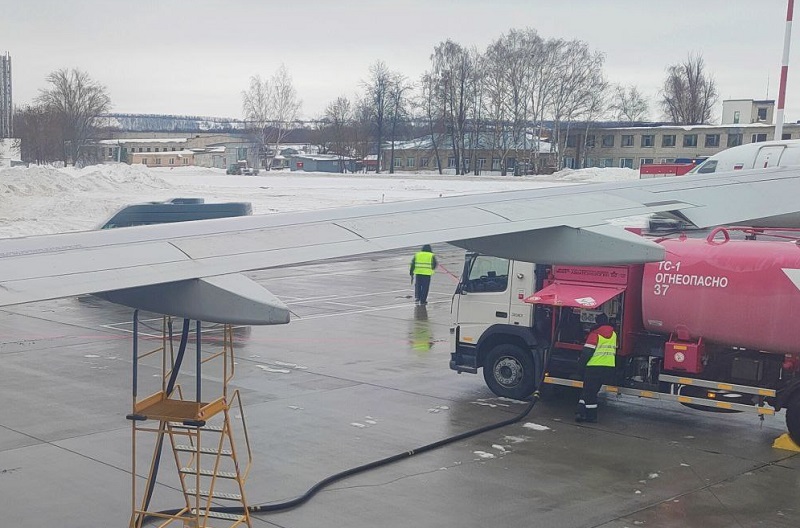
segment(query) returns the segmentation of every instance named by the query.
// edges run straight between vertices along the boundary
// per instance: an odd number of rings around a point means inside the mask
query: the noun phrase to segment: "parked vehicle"
[[[647,179],[660,177],[679,176],[686,174],[696,166],[695,164],[690,162],[691,163],[674,163],[644,164],[640,165],[640,179]]]
[[[775,167],[795,166],[800,165],[800,140],[779,140],[746,144],[730,148],[722,151],[709,158],[690,172],[700,174],[720,172]]]
[[[226,171],[226,174],[231,175],[259,175],[259,169],[254,167],[249,167],[247,160],[240,160],[235,163],[230,165]]]
[[[744,230],[748,240],[732,240],[733,229],[717,229],[704,240],[682,237],[658,240],[667,250],[668,260],[643,265],[595,267],[539,265],[468,253],[463,274],[454,297],[450,368],[458,372],[476,373],[482,367],[486,383],[496,395],[520,399],[531,395],[545,372],[544,383],[579,387],[578,360],[587,332],[601,311],[617,324],[618,341],[616,390],[620,393],[675,401],[707,410],[752,412],[764,416],[786,407],[786,420],[791,438],[800,445],[800,327],[795,318],[800,312],[800,232],[788,235],[791,240],[763,239],[779,233],[767,230]]]
[[[203,198],[175,198],[164,202],[151,202],[126,206],[101,225],[102,229],[187,221],[252,215],[252,205],[248,202],[205,203]]]

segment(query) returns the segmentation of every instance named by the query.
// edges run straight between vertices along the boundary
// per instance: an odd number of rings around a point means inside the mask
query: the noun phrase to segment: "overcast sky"
[[[369,65],[379,59],[415,81],[427,68],[434,45],[449,38],[464,45],[484,47],[511,28],[534,27],[542,36],[580,39],[606,55],[605,73],[611,83],[636,84],[651,100],[651,119],[661,118],[655,102],[668,65],[681,61],[691,52],[701,52],[718,85],[721,98],[777,98],[787,0],[559,0],[410,0],[400,1],[306,0],[297,2],[264,0],[79,0],[0,0],[0,51],[12,54],[14,102],[18,106],[32,101],[48,73],[61,67],[79,67],[107,86],[115,112],[241,117],[241,93],[252,75],[270,76],[283,62],[293,77],[305,119],[319,116],[328,102],[341,95],[353,96],[368,73]],[[800,119],[800,28],[796,28],[790,59],[786,115],[789,123]]]

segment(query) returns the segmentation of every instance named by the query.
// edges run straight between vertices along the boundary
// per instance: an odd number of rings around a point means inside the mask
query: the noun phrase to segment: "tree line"
[[[477,150],[489,150],[500,163],[500,172],[505,175],[509,168],[506,161],[514,158],[516,171],[538,172],[541,168],[539,138],[548,138],[551,151],[563,152],[569,134],[577,135],[587,142],[590,123],[605,119],[628,123],[645,120],[650,113],[648,100],[635,85],[612,84],[606,79],[603,54],[579,40],[545,39],[532,29],[509,30],[482,50],[447,40],[436,45],[431,55],[429,69],[413,83],[400,72],[393,71],[382,61],[375,61],[361,85],[361,91],[352,98],[340,95],[326,107],[317,127],[317,142],[325,151],[358,157],[368,152],[380,157],[387,156],[389,172],[393,172],[395,142],[423,133],[428,140],[419,147],[429,150],[435,163],[432,169],[443,170],[443,159],[447,159],[458,174],[481,171],[474,156]],[[666,118],[673,123],[687,125],[709,122],[718,96],[714,80],[707,72],[702,56],[690,54],[683,62],[668,67],[658,105]]]
[[[423,136],[419,149],[431,151],[432,168],[442,172],[444,159],[460,174],[480,171],[475,158],[476,150],[489,150],[500,162],[500,172],[508,172],[507,160],[515,159],[514,170],[539,171],[540,138],[547,138],[551,151],[563,152],[569,135],[578,135],[586,142],[590,123],[605,118],[627,123],[648,119],[651,110],[647,99],[635,85],[611,84],[604,73],[605,56],[582,41],[542,37],[532,28],[509,30],[481,50],[448,39],[434,46],[426,73],[413,80],[379,60],[372,64],[354,96],[340,95],[327,104],[321,116],[315,117],[312,136],[322,152],[361,159],[375,155],[379,172],[385,155],[389,172],[394,172],[395,143]],[[35,101],[15,112],[15,131],[21,142],[23,160],[36,163],[92,163],[95,151],[86,147],[97,134],[96,118],[111,109],[107,88],[79,69],[61,69],[49,74]],[[290,132],[298,126],[302,106],[288,69],[283,65],[269,77],[253,76],[242,94],[242,113],[252,140],[259,145],[264,166],[268,168]],[[701,56],[691,54],[681,63],[668,66],[657,106],[671,123],[687,125],[709,122],[718,96],[716,85]]]

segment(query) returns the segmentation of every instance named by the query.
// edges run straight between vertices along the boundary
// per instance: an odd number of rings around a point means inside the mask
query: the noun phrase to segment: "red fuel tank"
[[[702,337],[704,341],[776,353],[791,353],[800,350],[800,249],[795,242],[744,240],[728,240],[726,232],[721,240],[691,239],[671,239],[663,241],[667,256],[665,261],[645,265],[642,287],[642,314],[644,327],[649,331],[686,336],[695,339]]]

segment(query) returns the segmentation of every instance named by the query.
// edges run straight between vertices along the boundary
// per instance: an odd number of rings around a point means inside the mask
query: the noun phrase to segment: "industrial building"
[[[774,138],[775,128],[773,117],[775,100],[732,99],[723,101],[722,119],[720,124],[685,125],[665,124],[635,124],[628,126],[605,126],[600,123],[579,124],[567,137],[563,158],[563,166],[567,168],[600,167],[623,167],[639,169],[641,165],[656,163],[673,163],[679,160],[694,160],[708,157],[728,148],[744,144],[768,141],[775,139],[800,139],[800,123],[786,123],[781,138]]]

